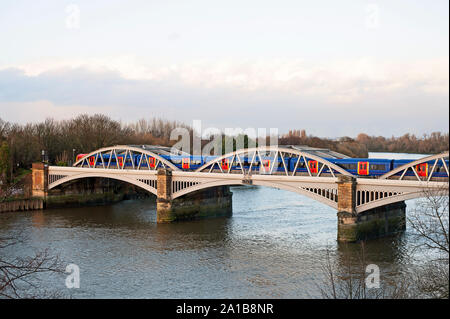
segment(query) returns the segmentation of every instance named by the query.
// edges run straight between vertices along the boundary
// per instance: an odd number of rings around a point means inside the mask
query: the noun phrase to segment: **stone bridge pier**
[[[338,187],[338,232],[337,239],[341,242],[352,242],[369,239],[382,237],[405,230],[406,226],[406,205],[404,201],[399,202],[378,207],[359,213],[356,212],[356,197],[357,183],[355,178],[350,176],[339,176],[337,181]]]
[[[32,196],[35,197],[41,198],[45,200],[48,194],[48,167],[46,164],[42,163],[33,163],[32,166]]]
[[[168,223],[185,220],[213,217],[228,216],[232,216],[232,193],[228,186],[219,186],[197,191],[172,200],[172,172],[167,169],[159,169],[157,175],[157,223]]]

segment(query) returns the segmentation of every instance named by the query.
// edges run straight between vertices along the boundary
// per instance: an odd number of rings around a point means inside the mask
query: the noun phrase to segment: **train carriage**
[[[283,159],[279,156],[276,157],[262,156],[260,157],[256,157],[253,163],[252,167],[255,166],[255,170],[256,170],[263,174],[267,174],[271,172],[272,170],[272,173],[282,172],[286,171],[283,165]],[[286,165],[289,170],[289,166],[285,159],[285,161]],[[255,164],[257,161],[258,165],[256,167]],[[250,161],[251,163],[251,158]]]
[[[160,156],[170,161],[177,167],[183,170],[195,170],[201,167],[204,163],[204,157],[197,155],[186,156],[180,155],[164,155]]]
[[[323,164],[315,160],[306,159],[306,163],[304,158],[298,159],[300,158],[291,158],[289,159],[285,159],[285,164],[289,163],[289,171],[291,172],[307,174],[309,175],[309,171],[312,174],[317,174],[320,172],[324,174],[329,172],[329,171],[327,167],[322,167]]]
[[[148,169],[148,168],[152,169],[156,169],[158,165],[158,162],[156,158],[146,154],[140,155],[142,154],[136,154],[134,158],[134,164],[136,168],[143,169]]]
[[[391,170],[392,160],[386,159],[379,159],[357,158],[349,158],[345,159],[327,159],[331,162],[339,166],[347,171],[352,174],[358,176],[380,176],[386,173]]]
[[[440,177],[438,178],[448,177],[447,172],[449,168],[449,161],[445,159],[445,164],[447,167],[447,171],[442,161],[438,161],[435,165],[435,159],[427,162],[418,164],[413,167],[415,173],[412,169],[408,169],[403,175],[403,172],[400,172],[394,175],[396,177],[401,177],[402,175],[408,177],[416,177],[416,173],[419,178],[428,178],[431,173],[433,177]],[[394,160],[392,169],[395,169],[412,162],[415,160],[408,159],[404,160],[400,159],[401,160]]]
[[[214,172],[220,171],[236,173],[241,171],[241,164],[246,171],[250,171],[254,173],[269,174],[285,173],[285,164],[289,173],[300,173],[300,175],[317,174],[321,174],[326,175],[330,173],[328,166],[324,166],[320,161],[310,159],[289,157],[253,156],[248,155],[241,157],[229,157],[221,159],[213,168]],[[76,161],[83,160],[82,166],[100,168],[106,166],[111,168],[140,169],[150,168],[151,169],[156,169],[164,165],[154,157],[146,155],[127,153],[115,154],[107,153],[98,158],[97,155],[77,154]],[[355,176],[366,177],[378,177],[390,171],[413,161],[412,159],[400,159],[396,160],[388,159],[348,158],[344,159],[325,158],[323,159],[337,165]],[[409,179],[418,177],[422,179],[428,178],[431,173],[433,178],[448,177],[449,161],[445,159],[445,165],[442,160],[438,161],[432,160],[427,162],[418,164],[413,167],[414,171],[409,169],[405,172],[399,172],[393,176],[400,178],[402,175]],[[171,162],[179,169],[193,171],[210,162],[216,160],[219,156],[211,156],[159,155],[163,158]]]

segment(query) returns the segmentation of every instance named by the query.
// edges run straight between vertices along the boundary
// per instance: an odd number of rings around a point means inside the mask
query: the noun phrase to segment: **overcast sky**
[[[201,120],[204,127],[278,128],[281,133],[291,129],[305,129],[310,134],[333,137],[347,135],[354,136],[360,132],[387,136],[408,133],[421,134],[449,130],[449,0],[419,1],[406,0],[386,1],[232,1],[147,1],[4,1],[0,0],[0,119],[15,122],[39,121],[49,117],[65,119],[80,113],[103,113],[125,123],[142,118],[158,117],[190,123],[194,120]]]

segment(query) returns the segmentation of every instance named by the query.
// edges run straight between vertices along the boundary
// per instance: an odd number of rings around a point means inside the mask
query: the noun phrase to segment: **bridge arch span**
[[[317,187],[313,188],[306,188],[293,186],[280,183],[273,183],[265,181],[256,181],[253,185],[275,188],[292,192],[305,196],[328,206],[332,208],[337,209],[337,195],[333,192],[333,188],[326,189]],[[326,192],[331,196],[325,196]],[[335,200],[331,199],[335,196]],[[337,194],[337,187],[336,192]]]
[[[49,190],[54,188],[67,182],[87,178],[104,178],[117,180],[125,182],[139,187],[155,195],[157,195],[156,183],[156,178],[155,183],[151,183],[150,180],[140,180],[117,174],[111,174],[99,172],[86,172],[81,174],[65,176],[51,183],[49,183],[48,188]]]
[[[427,196],[424,192],[418,191],[419,192],[414,192],[408,193],[392,196],[389,197],[378,201],[375,201],[362,205],[356,207],[356,212],[358,213],[362,213],[366,211],[374,208],[381,207],[386,205],[413,199],[423,198]]]
[[[216,165],[223,174],[230,174],[230,170],[233,163],[240,167],[241,173],[244,175],[249,173],[249,169],[245,169],[242,163],[242,158],[246,153],[250,159],[251,157],[250,167],[254,164],[262,165],[261,154],[274,153],[275,160],[270,165],[270,174],[272,174],[275,162],[280,155],[281,161],[281,165],[286,176],[295,176],[296,165],[293,172],[290,172],[284,160],[285,157],[291,157],[298,158],[297,164],[303,159],[304,161],[311,160],[317,161],[320,166],[317,173],[312,173],[306,164],[307,171],[309,176],[320,177],[324,170],[327,169],[334,178],[336,173],[354,177],[352,174],[339,166],[319,156],[307,152],[289,148],[281,147],[257,147],[255,148],[241,149],[221,156],[206,163],[196,170],[195,172],[212,171]],[[230,159],[230,168],[227,172],[223,170],[220,164],[223,159]]]
[[[311,184],[310,187],[304,186],[300,187],[292,183],[275,182],[261,179],[259,180],[253,180],[251,185],[256,186],[261,186],[293,192],[315,200],[335,209],[337,209],[337,187],[335,183],[323,184],[324,185]],[[219,186],[240,186],[242,185],[249,186],[249,184],[242,180],[236,179],[223,180],[217,179],[196,184],[176,191],[172,193],[172,199],[178,198],[182,196],[187,195],[193,192]],[[175,189],[173,185],[171,189]],[[175,183],[178,181],[172,181]]]
[[[367,202],[356,206],[356,213],[361,213],[371,209],[407,200],[437,196],[448,196],[448,184],[444,183],[439,183],[438,187],[427,189],[419,189],[411,190],[403,192],[396,193],[390,192],[378,192],[381,193],[388,194],[388,196]]]
[[[417,165],[428,162],[433,161],[432,167],[430,167],[430,171],[428,172],[428,176],[427,181],[430,181],[433,175],[436,165],[441,163],[444,168],[448,179],[449,175],[449,168],[444,160],[449,158],[449,151],[440,154],[428,156],[405,164],[390,171],[381,176],[380,175],[380,179],[390,179],[394,177],[394,175],[401,173],[400,179],[401,181],[409,169],[413,171],[418,181],[423,180],[419,176],[414,168]]]
[[[128,155],[138,154],[141,155],[141,161],[135,164],[132,160],[132,169],[141,169],[156,170],[160,167],[165,168],[169,168],[175,171],[181,170],[171,162],[157,154],[148,150],[142,148],[125,145],[117,145],[115,146],[102,148],[94,151],[84,156],[74,163],[73,167],[91,167],[95,168],[99,166],[104,169],[112,169],[110,168],[125,169],[124,166],[120,167],[117,162],[115,167],[111,167],[111,161],[105,162],[102,155],[109,155],[111,159],[113,155],[117,158],[117,155],[124,154],[126,160]],[[148,161],[149,157],[156,159],[157,160],[153,168]],[[94,155],[94,162],[92,166],[88,159]]]

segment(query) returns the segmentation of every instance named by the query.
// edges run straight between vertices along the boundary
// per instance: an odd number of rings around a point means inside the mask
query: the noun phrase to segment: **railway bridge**
[[[253,185],[270,187],[294,192],[316,200],[337,210],[338,214],[338,241],[354,241],[365,238],[378,237],[404,229],[405,225],[405,200],[428,196],[448,194],[449,180],[449,168],[446,163],[449,156],[449,152],[422,158],[403,165],[377,178],[366,178],[353,175],[341,167],[314,153],[290,148],[278,147],[263,147],[239,150],[213,159],[194,170],[182,170],[171,160],[154,151],[132,146],[114,146],[97,150],[84,156],[71,167],[49,166],[39,163],[33,165],[33,195],[45,198],[50,190],[71,181],[92,177],[114,179],[135,185],[157,196],[157,221],[163,223],[203,216],[213,216],[215,210],[231,212],[231,196],[218,195],[210,191],[234,185]],[[289,159],[296,159],[298,164],[302,161],[316,161],[319,165],[314,172],[307,167],[306,173],[298,173],[296,169],[292,170],[285,162]],[[420,176],[416,171],[417,164],[432,163],[427,176]],[[437,166],[444,167],[446,177],[436,177],[435,170]],[[110,160],[123,153],[125,162],[120,164]],[[266,155],[274,159],[268,167],[263,165],[263,159]],[[139,162],[132,161],[133,155],[139,155]],[[228,165],[224,167],[223,160],[227,160]],[[208,195],[198,197],[203,193]]]

